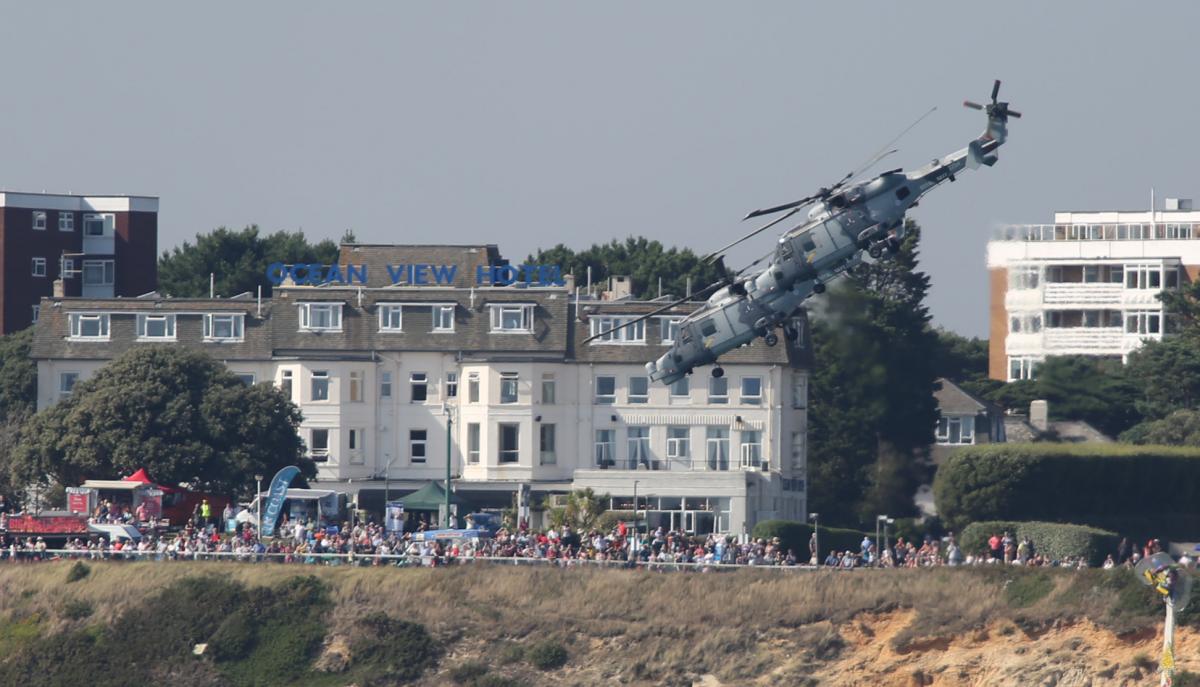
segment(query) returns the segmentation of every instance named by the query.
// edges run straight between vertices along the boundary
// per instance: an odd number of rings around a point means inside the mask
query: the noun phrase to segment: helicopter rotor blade
[[[731,248],[782,222],[800,211],[803,207],[795,207],[785,214],[757,228],[734,241],[703,257],[701,261],[708,264],[718,258]]]
[[[984,106],[974,102],[970,101],[964,101],[963,103],[964,107],[977,110],[983,110]]]
[[[1000,79],[995,79],[991,94],[991,99],[993,104],[995,104],[997,99],[1001,83]]]
[[[689,296],[676,300],[609,329],[592,335],[584,339],[579,343],[584,344],[594,340],[646,320],[690,301],[707,296],[709,292],[714,291],[719,288],[728,285],[729,279],[722,279]]]
[[[843,178],[838,184],[839,185],[864,172],[892,153],[898,152],[891,147],[922,121],[931,114],[938,108],[933,106],[904,129],[869,158],[868,161],[859,166],[855,171]]]
[[[768,208],[754,210],[746,215],[743,219],[744,220],[787,210],[795,209],[797,210],[804,206],[821,197],[821,194],[816,194],[792,202],[781,205]]]
[[[1006,114],[1011,117],[1020,119],[1019,118],[1022,116],[1020,112],[1009,110],[1007,110]]]

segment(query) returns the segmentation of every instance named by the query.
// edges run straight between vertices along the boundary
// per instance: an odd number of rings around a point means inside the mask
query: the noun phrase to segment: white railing
[[[1122,284],[1100,283],[1046,283],[1042,290],[1043,295],[1042,300],[1044,304],[1063,305],[1070,304],[1093,305],[1116,305],[1122,303],[1126,289]]]
[[[1184,222],[1159,222],[1152,225],[1148,223],[1048,224],[1017,224],[1001,226],[994,231],[992,240],[1005,241],[1047,242],[1052,241],[1115,241],[1138,240],[1200,240],[1200,223]]]
[[[1124,346],[1125,333],[1122,327],[1091,328],[1087,327],[1073,327],[1071,328],[1048,328],[1043,331],[1043,345],[1046,353],[1072,351],[1122,353],[1126,350]]]

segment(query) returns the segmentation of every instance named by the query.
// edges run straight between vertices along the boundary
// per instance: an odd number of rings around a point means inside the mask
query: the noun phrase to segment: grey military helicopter
[[[1007,119],[1022,116],[998,98],[1000,80],[994,82],[990,103],[983,105],[966,101],[963,106],[987,112],[987,129],[962,149],[909,172],[897,168],[863,181],[853,180],[860,172],[851,172],[831,186],[799,200],[750,212],[745,219],[780,213],[786,213],[705,257],[717,261],[727,250],[810,207],[806,221],[782,234],[766,268],[756,269],[754,265],[685,298],[623,323],[618,329],[659,314],[698,297],[708,296],[705,304],[679,322],[675,343],[663,356],[645,366],[650,378],[668,386],[703,365],[716,363],[722,354],[762,337],[770,347],[779,343],[778,328],[792,341],[800,335],[792,323],[792,315],[807,297],[825,292],[827,282],[861,263],[864,250],[873,260],[898,251],[903,237],[906,211],[915,206],[926,193],[947,180],[954,181],[959,171],[994,165],[998,159],[997,150],[1007,139]],[[724,370],[717,364],[712,369],[713,377],[723,377]],[[888,153],[882,153],[867,164],[868,168]],[[606,335],[602,331],[583,342]]]

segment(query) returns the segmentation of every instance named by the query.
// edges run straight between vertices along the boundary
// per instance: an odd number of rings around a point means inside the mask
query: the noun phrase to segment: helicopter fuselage
[[[679,323],[679,335],[666,353],[645,367],[650,378],[668,386],[698,367],[716,363],[721,355],[763,336],[770,346],[779,341],[773,330],[781,326],[786,336],[795,337],[795,329],[788,324],[794,312],[809,297],[824,290],[824,284],[861,262],[864,250],[877,260],[885,250],[896,251],[904,234],[904,216],[926,192],[947,180],[952,181],[961,169],[995,164],[995,150],[1006,138],[1004,119],[989,117],[988,129],[965,148],[912,171],[893,170],[837,191],[814,206],[805,222],[782,234],[766,268],[713,293],[703,305]]]

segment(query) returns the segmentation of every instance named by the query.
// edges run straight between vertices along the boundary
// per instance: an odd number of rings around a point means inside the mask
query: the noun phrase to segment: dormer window
[[[638,320],[633,316],[624,317],[610,316],[603,316],[590,318],[591,335],[597,337],[594,341],[598,343],[645,343],[645,320]]]
[[[137,317],[137,334],[139,340],[152,341],[175,341],[175,314],[160,315],[140,314]]]
[[[78,340],[109,340],[109,323],[110,319],[108,314],[72,313],[69,315],[70,329],[70,338]]]
[[[205,314],[204,319],[203,336],[206,341],[221,342],[243,341],[244,331],[244,314]]]
[[[399,304],[385,304],[379,306],[379,329],[383,332],[401,332],[403,328],[403,306]]]
[[[341,331],[342,325],[342,303],[300,303],[299,310],[300,331]]]
[[[518,333],[527,333],[532,331],[534,306],[530,304],[508,304],[502,305],[494,304],[490,306],[491,312],[491,332]]]

